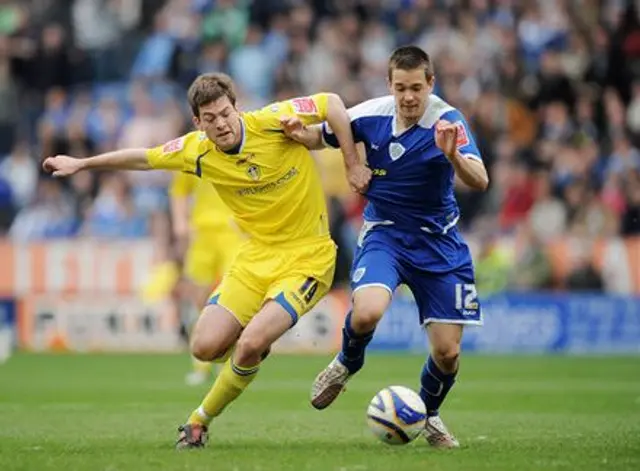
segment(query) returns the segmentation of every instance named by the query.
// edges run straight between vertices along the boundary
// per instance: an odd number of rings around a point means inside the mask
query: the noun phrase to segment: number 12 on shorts
[[[459,283],[455,285],[455,310],[478,310],[477,293],[475,284],[465,284]]]

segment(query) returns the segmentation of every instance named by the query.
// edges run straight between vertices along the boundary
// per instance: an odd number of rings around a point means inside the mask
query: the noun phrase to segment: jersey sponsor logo
[[[400,158],[405,153],[405,149],[402,145],[402,144],[396,142],[392,142],[389,147],[389,154],[392,160],[396,160]]]
[[[355,283],[359,282],[363,277],[366,271],[366,267],[360,267],[354,271],[352,278],[352,281]]]
[[[311,97],[301,97],[299,98],[295,98],[291,100],[292,105],[294,110],[296,114],[311,115],[318,114],[318,110],[315,102]]]
[[[259,186],[254,186],[246,188],[241,189],[236,192],[239,196],[247,196],[267,193],[276,190],[286,184],[291,180],[296,177],[299,173],[299,169],[292,167],[287,173],[275,181],[267,183],[263,185]],[[247,169],[247,173],[249,173],[249,169]]]
[[[184,137],[180,137],[180,138],[175,139],[166,143],[163,147],[163,153],[167,154],[177,152],[183,149],[184,147],[185,142],[185,138]]]
[[[261,171],[260,167],[254,164],[252,164],[247,168],[246,172],[249,177],[254,181],[258,181],[260,179],[261,175]]]
[[[469,144],[470,142],[465,128],[462,122],[457,122],[455,123],[457,130],[457,140],[456,144],[458,148],[463,147]]]

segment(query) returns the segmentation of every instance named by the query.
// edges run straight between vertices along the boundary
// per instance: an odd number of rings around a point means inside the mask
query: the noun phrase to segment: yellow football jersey
[[[302,145],[287,138],[282,131],[279,117],[296,115],[307,125],[320,123],[326,119],[328,102],[327,94],[318,94],[308,97],[296,98],[267,106],[259,111],[241,113],[243,138],[240,150],[236,155],[220,151],[202,132],[192,132],[161,146],[147,150],[147,157],[150,165],[157,169],[181,170],[198,176],[212,183],[222,200],[230,209],[239,228],[252,239],[268,244],[275,244],[317,237],[329,238],[329,233],[326,206],[318,171],[307,149]]]
[[[190,213],[191,227],[197,231],[207,230],[216,231],[228,231],[232,226],[232,220],[233,216],[230,210],[224,203],[211,183],[200,179],[193,175],[186,173],[177,173],[173,178],[170,189],[170,194],[174,196],[191,198],[192,202]]]

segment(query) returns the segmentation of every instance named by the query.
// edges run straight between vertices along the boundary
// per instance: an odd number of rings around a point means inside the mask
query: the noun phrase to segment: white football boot
[[[344,389],[346,384],[351,376],[346,366],[341,363],[336,356],[328,366],[321,372],[317,376],[312,386],[311,399],[311,403],[314,408],[321,410],[331,405],[338,396]]]
[[[425,438],[430,445],[436,448],[447,449],[460,447],[457,439],[450,433],[440,417],[438,416],[427,417],[425,425]]]
[[[186,374],[185,379],[185,383],[189,386],[198,386],[206,383],[210,381],[212,377],[209,372],[201,371],[194,370]]]

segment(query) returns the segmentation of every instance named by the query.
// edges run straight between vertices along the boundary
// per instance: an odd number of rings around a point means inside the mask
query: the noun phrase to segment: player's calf
[[[431,350],[431,355],[435,362],[443,373],[448,374],[454,373],[458,370],[460,353],[461,349],[459,343],[454,340],[450,341],[445,341],[433,346]]]
[[[240,336],[235,348],[234,361],[239,365],[254,365],[259,363],[267,357],[270,352],[270,340],[256,335],[243,335]]]
[[[343,331],[342,349],[339,355],[339,360],[348,370],[351,376],[361,369],[364,364],[366,347],[372,340],[376,326],[383,316],[391,300],[390,292],[385,288],[377,286],[364,286],[359,288],[354,292],[353,303],[353,310],[346,316]]]

